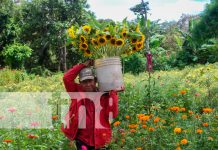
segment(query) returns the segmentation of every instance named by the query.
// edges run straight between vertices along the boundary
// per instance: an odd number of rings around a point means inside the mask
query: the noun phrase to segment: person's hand
[[[88,60],[83,63],[83,64],[87,67],[93,66],[94,62],[93,60]]]

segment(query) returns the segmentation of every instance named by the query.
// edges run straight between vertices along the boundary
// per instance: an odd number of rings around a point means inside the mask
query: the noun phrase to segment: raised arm
[[[77,91],[77,87],[78,85],[79,84],[75,83],[75,80],[80,71],[86,66],[83,64],[79,64],[74,66],[65,73],[63,79],[65,87],[67,92],[73,92]]]

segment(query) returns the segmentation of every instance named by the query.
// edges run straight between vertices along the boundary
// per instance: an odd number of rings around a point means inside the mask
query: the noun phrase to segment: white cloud
[[[209,2],[209,0],[204,0],[206,1],[202,2],[191,0],[149,0],[149,6],[151,10],[150,11],[151,15],[148,17],[152,20],[154,20],[161,19],[162,21],[167,20],[167,21],[174,20],[178,20],[179,18],[183,13],[188,14],[195,14],[199,13],[204,10],[205,4]],[[133,12],[130,11],[130,8],[141,2],[141,0],[88,0],[88,4],[90,4],[90,10],[94,12],[99,20],[101,18],[105,19],[108,18],[112,19],[116,21],[120,21],[126,17],[129,19],[127,20],[135,19],[136,17]]]

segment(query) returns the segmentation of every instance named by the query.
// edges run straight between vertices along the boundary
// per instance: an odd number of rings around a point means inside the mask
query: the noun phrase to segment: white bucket
[[[123,91],[124,89],[124,84],[123,79],[121,62],[119,57],[108,57],[110,58],[96,59],[94,65],[96,70],[96,74],[98,82],[99,91],[111,91],[109,90]]]

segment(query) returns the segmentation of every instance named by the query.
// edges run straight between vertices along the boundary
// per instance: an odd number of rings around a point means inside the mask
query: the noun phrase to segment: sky
[[[150,10],[148,16],[149,20],[154,20],[161,19],[161,22],[166,21],[178,20],[182,14],[193,14],[193,15],[201,13],[204,9],[206,4],[210,2],[210,0],[143,0],[145,1],[149,1],[149,6]],[[136,18],[136,15],[129,9],[137,4],[141,3],[141,0],[87,0],[87,1],[90,6],[89,10],[90,10],[95,13],[97,19],[107,19],[107,18],[111,19],[115,21],[122,21],[126,16],[128,21]]]

